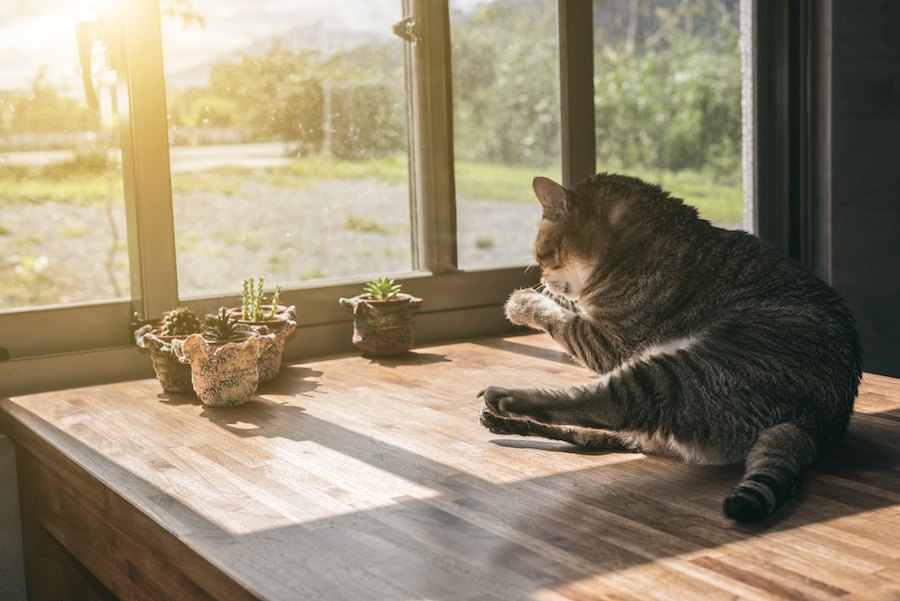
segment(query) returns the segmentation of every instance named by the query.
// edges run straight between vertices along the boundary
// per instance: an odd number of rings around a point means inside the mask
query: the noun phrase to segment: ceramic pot
[[[401,292],[395,299],[380,301],[371,299],[367,293],[350,298],[340,298],[340,306],[354,315],[354,323],[353,343],[365,356],[382,357],[397,355],[409,351],[414,342],[414,313],[421,307],[422,299]]]
[[[172,346],[174,352],[180,361],[191,366],[191,378],[193,390],[204,404],[216,407],[226,407],[244,404],[257,389],[259,381],[259,372],[258,363],[260,348],[260,337],[255,333],[248,333],[244,340],[230,341],[220,345],[212,344],[197,334],[189,336],[185,339],[173,341]]]

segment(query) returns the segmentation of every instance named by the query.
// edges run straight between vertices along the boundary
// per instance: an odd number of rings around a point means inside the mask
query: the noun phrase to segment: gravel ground
[[[291,284],[304,280],[409,271],[411,267],[408,191],[406,187],[365,180],[320,180],[305,188],[285,189],[249,182],[231,197],[202,192],[177,195],[174,206],[180,294],[185,297],[220,292],[238,293],[243,278],[263,275],[269,283]],[[123,207],[81,206],[50,202],[1,209],[0,224],[0,308],[56,302],[77,302],[128,296],[127,253]],[[459,261],[462,268],[528,263],[540,212],[538,204],[462,198],[458,199]]]

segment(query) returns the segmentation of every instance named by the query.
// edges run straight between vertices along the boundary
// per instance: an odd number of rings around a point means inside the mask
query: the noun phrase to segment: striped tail
[[[803,472],[811,466],[818,454],[816,442],[806,429],[796,422],[788,422],[764,430],[746,458],[746,470],[741,481],[724,501],[723,510],[726,517],[744,523],[757,522],[773,512],[796,493]]]

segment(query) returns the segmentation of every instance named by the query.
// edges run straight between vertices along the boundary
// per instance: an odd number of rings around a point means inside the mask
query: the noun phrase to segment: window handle
[[[99,105],[93,82],[92,57],[94,44],[98,37],[99,27],[97,21],[92,20],[78,22],[76,25],[76,35],[78,47],[79,58],[86,101],[88,106],[93,109],[98,109]]]
[[[394,34],[408,42],[415,43],[421,39],[419,34],[418,27],[421,20],[417,17],[407,17],[393,25],[392,30]]]

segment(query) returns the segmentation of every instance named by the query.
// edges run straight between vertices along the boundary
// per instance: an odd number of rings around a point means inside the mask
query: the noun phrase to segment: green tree
[[[451,17],[451,35],[453,47],[454,117],[455,147],[458,158],[523,165],[544,165],[558,161],[559,149],[558,80],[555,1],[533,0],[526,3],[499,1],[480,5],[470,13],[456,12]]]
[[[53,85],[46,81],[46,69],[40,69],[33,80],[29,91],[12,93],[5,96],[0,104],[4,108],[0,114],[0,131],[41,133],[50,132],[67,132],[89,131],[99,129],[100,125],[99,114],[86,107],[80,100],[61,96]]]
[[[322,87],[317,76],[316,52],[309,51],[293,52],[276,43],[265,55],[257,57],[245,55],[237,62],[224,62],[214,65],[211,72],[210,95],[229,99],[235,109],[231,119],[236,124],[245,126],[253,139],[262,140],[276,139],[298,144],[305,148],[318,149],[323,136]]]

